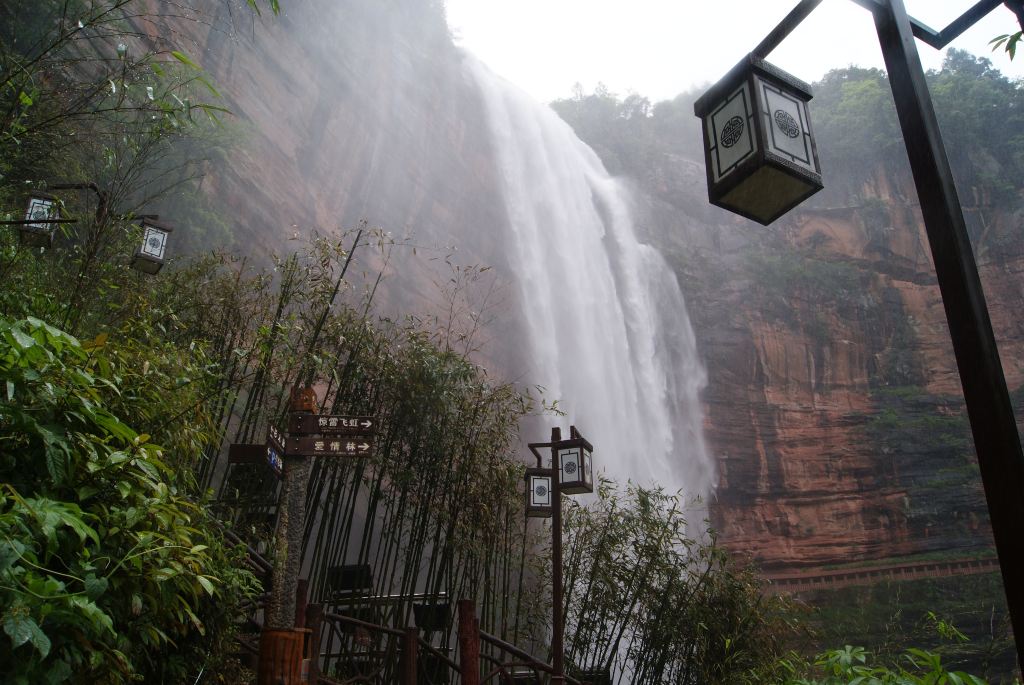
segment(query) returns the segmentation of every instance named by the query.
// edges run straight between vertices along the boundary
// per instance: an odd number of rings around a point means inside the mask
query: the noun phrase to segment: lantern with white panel
[[[173,229],[168,225],[151,218],[144,218],[142,222],[143,234],[142,244],[137,250],[131,263],[131,267],[150,274],[157,274],[165,263],[165,254],[169,235]]]
[[[547,518],[553,516],[553,508],[552,491],[554,475],[552,469],[536,468],[527,468],[525,477],[526,481],[526,512],[529,517]]]
[[[694,112],[702,121],[709,199],[711,203],[766,225],[822,189],[821,173],[807,105],[812,96],[809,85],[751,54],[694,103]]]
[[[19,226],[20,241],[23,245],[48,248],[52,246],[53,236],[60,214],[60,209],[58,200],[55,196],[40,192],[34,192],[30,195],[25,217],[25,222]]]
[[[561,491],[568,494],[593,493],[592,445],[572,426],[570,430],[570,439],[562,441],[557,444],[557,451]]]

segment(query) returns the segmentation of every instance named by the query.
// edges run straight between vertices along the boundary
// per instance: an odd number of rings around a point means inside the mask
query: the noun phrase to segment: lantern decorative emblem
[[[570,430],[570,439],[557,443],[557,452],[561,491],[569,494],[593,493],[592,445],[572,426]]]
[[[33,192],[30,196],[25,216],[25,223],[19,226],[20,241],[23,245],[48,248],[52,246],[54,232],[60,213],[59,203],[57,197],[41,192]]]
[[[694,103],[694,112],[702,121],[709,199],[711,203],[766,225],[823,188],[821,173],[807,105],[812,96],[808,85],[765,61],[749,55]]]
[[[537,468],[527,468],[525,477],[526,481],[526,512],[529,517],[547,518],[553,516],[553,506],[552,491],[554,474],[551,469]]]
[[[170,233],[173,229],[168,225],[151,218],[144,218],[142,222],[143,234],[142,244],[136,252],[131,264],[132,267],[149,274],[157,274],[164,264],[167,241]]]

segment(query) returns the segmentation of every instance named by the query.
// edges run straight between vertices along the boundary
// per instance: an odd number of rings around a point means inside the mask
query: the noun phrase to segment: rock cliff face
[[[765,230],[711,207],[705,202],[703,163],[685,155],[664,155],[636,185],[636,200],[647,238],[662,249],[680,276],[709,376],[706,398],[706,432],[720,469],[720,485],[711,502],[711,521],[731,548],[759,560],[768,570],[886,558],[928,551],[973,551],[990,545],[987,519],[942,308],[906,163],[884,163],[852,193],[829,192]],[[181,28],[243,122],[246,142],[228,160],[213,167],[205,186],[236,214],[240,244],[277,249],[290,234],[316,227],[352,226],[362,218],[427,245],[449,245],[457,225],[459,249],[481,263],[506,266],[487,236],[503,219],[493,156],[478,95],[467,80],[437,5],[427,0],[366,3],[342,0],[288,0],[281,18],[243,27],[217,2],[204,22],[183,22]],[[986,205],[967,192],[982,270],[1011,390],[1024,383],[1024,330],[1015,305],[1022,300],[1024,255],[1014,237],[1022,217]],[[491,336],[498,346],[513,339],[499,319]],[[413,292],[391,295],[407,310],[420,304]],[[494,356],[516,359],[512,342]]]
[[[364,3],[324,0],[293,0],[285,4],[284,15],[249,26],[236,26],[226,3],[210,3],[217,8],[210,27],[193,24],[202,64],[225,89],[232,106],[245,122],[246,153],[212,178],[217,191],[237,210],[247,233],[272,243],[281,241],[281,227],[346,226],[361,218],[396,230],[415,227],[425,231],[447,225],[454,217],[478,223],[496,222],[498,214],[489,215],[493,168],[485,129],[475,124],[481,112],[474,91],[464,79],[442,15],[427,1]]]
[[[290,0],[282,3],[282,15],[254,20],[251,11],[239,0],[194,0],[195,20],[171,20],[176,40],[209,74],[233,115],[226,117],[229,133],[238,139],[223,159],[212,160],[202,185],[232,217],[236,251],[258,256],[289,251],[313,232],[331,235],[366,222],[370,228],[379,227],[403,247],[393,250],[386,268],[382,251],[364,250],[359,254],[367,279],[356,287],[373,287],[375,270],[382,269],[390,276],[376,293],[375,308],[391,316],[442,309],[451,275],[462,283],[467,272],[449,273],[446,263],[451,256],[452,268],[486,264],[507,273],[504,257],[494,237],[506,220],[494,155],[480,97],[449,34],[440,0],[386,0],[370,3],[353,0]],[[525,365],[513,334],[515,319],[498,315],[487,334],[494,343],[485,351],[488,367],[502,359],[518,373]],[[156,38],[166,28],[144,23],[139,28]]]
[[[720,469],[720,483],[711,505],[712,522],[730,549],[756,559],[768,571],[839,564],[925,553],[972,554],[992,545],[985,504],[949,337],[921,218],[905,162],[880,168],[857,193],[862,199],[853,203],[829,193],[765,229],[713,209],[693,212],[703,187],[703,166],[680,159],[660,172],[673,178],[673,186],[699,189],[685,198],[676,190],[651,196],[646,207],[654,240],[664,244],[683,279],[709,375],[706,429]],[[1021,321],[1012,304],[1021,298],[1024,255],[1004,238],[1019,232],[1020,217],[983,206],[968,206],[968,221],[976,230],[983,279],[1010,389],[1021,387]]]

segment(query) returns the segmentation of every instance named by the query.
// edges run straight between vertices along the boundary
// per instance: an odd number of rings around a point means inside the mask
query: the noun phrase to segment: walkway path
[[[944,561],[929,561],[889,564],[832,570],[817,570],[807,573],[768,574],[764,577],[769,581],[769,588],[776,592],[789,594],[822,588],[834,589],[858,585],[870,585],[884,581],[947,577],[995,572],[1000,571],[997,557]]]

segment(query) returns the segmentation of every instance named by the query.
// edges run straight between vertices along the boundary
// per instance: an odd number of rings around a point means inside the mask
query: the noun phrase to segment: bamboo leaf
[[[211,598],[215,593],[215,589],[213,584],[209,578],[205,576],[200,575],[196,577],[200,584],[207,593]]]
[[[200,66],[184,53],[179,51],[171,51],[172,57],[183,64],[184,64],[197,70],[199,70]]]

